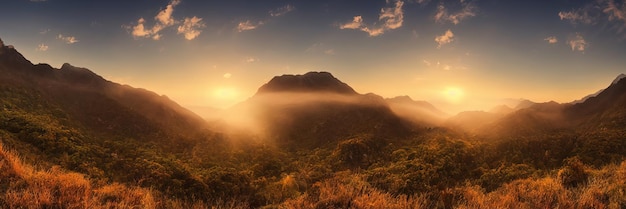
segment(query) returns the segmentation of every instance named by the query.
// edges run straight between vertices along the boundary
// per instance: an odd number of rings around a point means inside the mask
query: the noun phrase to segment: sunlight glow
[[[237,90],[231,87],[220,87],[214,90],[214,97],[221,100],[230,100],[235,99],[238,95],[238,94]]]
[[[443,93],[445,98],[450,102],[455,103],[456,103],[460,102],[463,98],[464,97],[464,93],[462,89],[457,87],[447,87]]]

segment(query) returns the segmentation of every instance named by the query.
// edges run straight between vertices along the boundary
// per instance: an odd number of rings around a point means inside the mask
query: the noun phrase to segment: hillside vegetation
[[[12,48],[0,46],[0,192],[0,208],[626,208],[626,80],[614,83],[605,91],[579,104],[534,103],[497,117],[484,117],[486,113],[474,112],[444,123],[441,118],[441,112],[426,102],[416,102],[407,97],[392,100],[394,104],[374,94],[360,94],[328,73],[320,72],[275,77],[251,98],[224,114],[226,119],[209,123],[165,97],[149,91],[112,83],[86,69],[65,65],[59,70],[44,64],[33,65]],[[473,127],[459,124],[477,122]]]

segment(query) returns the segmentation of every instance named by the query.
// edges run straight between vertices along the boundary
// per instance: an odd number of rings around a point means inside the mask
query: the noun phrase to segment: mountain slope
[[[85,126],[98,131],[103,134],[111,134],[119,136],[129,136],[140,138],[163,134],[178,137],[182,137],[201,130],[205,122],[198,116],[182,107],[164,96],[159,96],[152,92],[121,85],[108,81],[85,68],[74,67],[66,63],[60,69],[56,69],[46,64],[40,64],[34,65],[13,48],[2,45],[0,49],[0,80],[5,88],[15,87],[22,88],[35,94],[41,94],[46,101],[57,106],[67,112],[71,118],[75,119]]]
[[[622,79],[623,74],[615,79],[610,86],[600,92],[595,96],[590,97],[581,103],[572,104],[566,111],[569,118],[578,124],[586,126],[590,126],[599,128],[601,127],[620,128],[626,124],[626,79]]]
[[[267,137],[275,139],[278,143],[292,147],[318,147],[336,143],[341,139],[346,139],[354,136],[367,135],[384,138],[391,138],[408,134],[412,130],[411,125],[394,114],[382,97],[372,94],[358,94],[350,87],[327,72],[310,72],[303,75],[286,75],[274,77],[267,84],[263,85],[253,97],[233,108],[230,114],[247,112],[243,117],[248,117]]]
[[[439,125],[449,116],[445,113],[426,101],[416,101],[408,96],[399,96],[397,97],[385,99],[394,113],[399,116],[414,122],[418,124],[427,124],[435,126]]]
[[[69,170],[82,173],[99,180],[126,183],[137,186],[150,187],[169,195],[184,198],[186,194],[193,191],[199,194],[206,194],[210,191],[207,186],[191,172],[189,167],[182,160],[198,141],[210,140],[210,137],[198,137],[212,134],[205,130],[204,121],[167,98],[148,91],[120,85],[106,80],[85,68],[77,68],[65,63],[59,70],[45,64],[34,65],[12,47],[0,45],[0,140],[4,146],[16,151],[31,163],[36,162],[40,165],[58,165]]]

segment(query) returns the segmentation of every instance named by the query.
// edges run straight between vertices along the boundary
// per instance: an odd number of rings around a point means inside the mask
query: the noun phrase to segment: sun
[[[230,100],[235,98],[239,95],[238,94],[237,90],[231,87],[219,87],[214,90],[214,97],[218,99],[225,100]]]
[[[456,103],[460,102],[463,98],[464,96],[464,92],[461,88],[455,87],[448,87],[443,91],[444,96],[449,102]]]

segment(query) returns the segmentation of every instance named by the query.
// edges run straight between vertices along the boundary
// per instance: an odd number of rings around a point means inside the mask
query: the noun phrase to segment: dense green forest
[[[324,92],[340,95],[338,100],[308,100],[304,103],[275,104],[263,99],[267,95],[292,88],[292,77],[277,77],[264,86],[253,98],[236,108],[254,107],[260,109],[254,117],[265,125],[262,134],[240,127],[231,127],[224,121],[205,122],[168,99],[147,91],[109,82],[85,69],[66,65],[58,70],[46,65],[32,65],[13,49],[3,46],[0,52],[0,148],[0,208],[337,208],[626,208],[626,99],[626,80],[611,86],[598,96],[580,104],[535,104],[531,107],[517,110],[470,132],[458,127],[406,119],[393,110],[385,100],[373,94],[360,95],[346,85],[333,92],[334,77],[322,73],[302,75],[303,79],[324,79]],[[319,93],[316,86],[298,86],[298,92]]]

